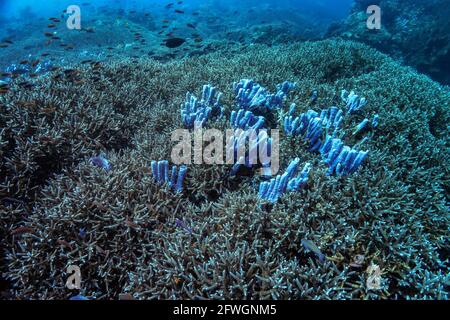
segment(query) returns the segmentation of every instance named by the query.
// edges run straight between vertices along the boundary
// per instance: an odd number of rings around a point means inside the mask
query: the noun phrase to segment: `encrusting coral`
[[[220,52],[165,64],[146,59],[101,65],[102,82],[94,80],[90,66],[80,67],[76,77],[34,79],[36,89],[20,90],[12,85],[11,91],[0,97],[0,148],[1,155],[0,212],[1,218],[2,272],[9,283],[11,297],[25,299],[65,299],[78,294],[65,288],[68,265],[79,265],[82,273],[82,295],[97,299],[115,298],[127,292],[137,299],[406,299],[448,299],[449,241],[449,143],[450,97],[448,89],[364,45],[338,40],[328,40],[268,48],[261,45],[249,47],[238,54],[226,55]],[[245,77],[250,78],[267,87],[288,80],[296,83],[279,108],[271,108],[265,127],[280,129],[280,171],[285,172],[293,158],[312,165],[306,185],[298,191],[285,193],[267,207],[258,196],[259,186],[264,179],[253,172],[230,177],[230,165],[212,165],[189,164],[183,191],[177,194],[152,177],[151,161],[170,159],[172,130],[184,127],[179,111],[187,92],[194,92],[207,82],[223,92],[221,103],[226,120],[208,121],[204,128],[231,129],[230,117],[235,105],[232,82]],[[283,120],[294,102],[293,115],[326,109],[330,120],[331,105],[345,111],[346,103],[339,98],[343,88],[363,93],[369,103],[342,118],[336,138],[345,146],[370,152],[361,167],[350,175],[326,175],[329,168],[318,151],[310,152],[309,142],[284,133]],[[367,288],[367,267],[377,264],[382,271],[381,290]],[[112,165],[109,171],[92,164],[90,159],[101,154]],[[374,121],[354,136],[355,128],[366,118]],[[304,243],[314,244],[323,255],[323,260],[306,248]]]

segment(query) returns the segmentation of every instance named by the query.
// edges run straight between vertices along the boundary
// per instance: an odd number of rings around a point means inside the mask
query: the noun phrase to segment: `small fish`
[[[192,228],[188,227],[185,223],[185,222],[177,218],[176,217],[176,221],[175,222],[177,227],[180,228],[184,229],[187,232],[191,234],[193,233],[193,232]]]
[[[79,232],[78,234],[80,238],[85,238],[86,236],[86,230],[85,228],[81,228],[80,227]]]
[[[28,227],[22,226],[24,227],[19,227],[10,231],[10,234],[13,235],[18,235],[28,233],[33,233],[34,231],[34,229],[30,227]]]
[[[119,294],[119,300],[135,300],[131,294],[127,293],[123,294]]]
[[[54,24],[48,24],[47,27],[50,28],[54,28],[57,26]]]
[[[196,28],[195,25],[191,24],[192,23],[187,23],[187,27],[194,29]]]
[[[313,90],[311,93],[310,102],[313,104],[315,104],[318,98],[318,92],[317,90]]]
[[[182,10],[176,9],[175,9],[175,13],[182,14],[186,13]]]
[[[58,244],[71,250],[73,250],[72,245],[71,247],[70,243],[65,240],[61,239],[59,239],[57,240],[57,244]]]
[[[100,167],[106,170],[106,171],[110,171],[111,170],[111,166],[108,160],[102,156],[98,156],[90,158],[90,162],[95,166]]]
[[[63,71],[65,73],[63,74],[69,75],[73,75],[79,73],[79,71],[75,69],[67,69]]]
[[[125,223],[125,225],[131,228],[135,229],[139,229],[140,227],[140,225],[135,223],[134,222],[130,220],[126,220]]]
[[[320,250],[312,241],[304,239],[302,239],[301,242],[302,245],[308,250],[314,253],[318,257],[320,262],[324,262],[325,260],[325,256]]]
[[[167,46],[169,48],[176,48],[180,46],[186,42],[186,40],[181,38],[170,38],[165,40],[165,46]]]

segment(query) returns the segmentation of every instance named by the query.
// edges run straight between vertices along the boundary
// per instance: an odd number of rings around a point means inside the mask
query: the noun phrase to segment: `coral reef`
[[[449,299],[449,148],[450,94],[448,89],[363,44],[338,39],[272,47],[255,45],[235,53],[219,52],[165,64],[146,59],[113,62],[99,66],[73,66],[77,71],[68,75],[61,71],[33,80],[35,86],[26,90],[19,88],[13,79],[10,91],[0,96],[0,196],[2,273],[9,283],[8,292],[13,299],[66,299],[78,294],[90,299],[115,299],[124,294],[143,299]],[[288,79],[298,84],[285,101],[269,111],[275,120],[266,118],[265,127],[280,129],[280,169],[286,173],[292,160],[298,158],[312,166],[306,186],[302,174],[291,185],[302,190],[285,193],[267,207],[258,196],[259,186],[265,179],[254,174],[230,176],[230,165],[189,165],[182,192],[170,192],[153,179],[151,161],[170,159],[172,130],[182,127],[180,108],[186,94],[209,82],[223,91],[223,112],[226,118],[207,122],[209,127],[221,130],[231,127],[230,116],[235,106],[235,94],[230,84],[243,77],[251,78],[267,88]],[[284,117],[308,112],[323,113],[322,140],[339,126],[335,137],[348,155],[329,151],[326,159],[335,166],[333,173],[342,171],[359,156],[352,149],[370,152],[357,172],[346,176],[326,174],[330,168],[320,155],[320,149],[310,153],[310,143],[283,130]],[[364,94],[368,102],[361,110],[336,117],[347,105],[339,98],[343,88]],[[81,292],[70,291],[65,287],[68,265],[79,265],[83,276]],[[382,272],[380,290],[367,288],[367,267],[377,264]],[[109,171],[91,164],[90,158],[101,154],[112,164]],[[375,119],[362,130],[353,136],[354,129],[365,119]]]

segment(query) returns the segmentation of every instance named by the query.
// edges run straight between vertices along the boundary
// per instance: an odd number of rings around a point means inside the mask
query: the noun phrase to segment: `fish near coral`
[[[95,166],[105,169],[106,171],[110,171],[111,169],[111,165],[107,159],[105,157],[101,156],[98,156],[90,158],[90,162]]]
[[[184,221],[177,218],[176,219],[175,223],[177,227],[182,229],[186,231],[187,233],[191,234],[193,233],[193,229],[187,226],[185,222]]]
[[[19,227],[10,231],[10,234],[13,235],[19,235],[27,233],[33,233],[34,231],[34,229],[30,227],[26,227],[24,225],[23,227]]]
[[[310,251],[316,255],[321,263],[323,263],[325,260],[325,256],[321,251],[312,241],[304,239],[303,240],[302,238],[301,243],[304,247],[306,249],[309,251]]]
[[[169,48],[176,48],[180,46],[186,42],[186,40],[182,38],[170,38],[165,40],[165,46]]]

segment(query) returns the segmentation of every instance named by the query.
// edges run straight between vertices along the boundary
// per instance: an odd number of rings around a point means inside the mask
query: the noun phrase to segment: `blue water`
[[[235,9],[251,7],[260,7],[262,8],[267,6],[279,8],[287,8],[306,12],[312,15],[316,18],[339,19],[344,18],[349,12],[353,0],[341,0],[337,1],[333,0],[247,0],[243,1],[235,0],[184,0],[182,6],[185,8],[196,9],[210,7],[214,7],[218,9]],[[23,17],[23,14],[29,12],[39,17],[44,17],[50,14],[60,13],[61,8],[65,8],[70,5],[81,5],[87,3],[92,7],[96,7],[106,5],[112,8],[135,9],[147,9],[160,10],[162,6],[172,1],[148,0],[135,1],[125,0],[105,0],[87,1],[53,0],[38,1],[28,0],[0,0],[0,18],[6,19]],[[177,1],[172,2],[177,3]]]
[[[334,1],[330,0],[315,1],[311,0],[294,1],[290,0],[248,0],[244,1],[232,0],[188,0],[184,1],[136,0],[102,0],[92,1],[50,0],[39,2],[32,0],[2,0],[0,15],[0,41],[3,45],[1,49],[0,71],[9,71],[17,69],[19,61],[36,60],[44,55],[46,67],[75,63],[88,59],[102,60],[149,56],[162,61],[211,52],[213,47],[218,45],[227,46],[236,44],[247,45],[258,43],[273,45],[298,41],[319,39],[324,35],[331,24],[343,20],[349,14],[353,1],[349,0]],[[77,5],[80,9],[81,30],[69,30],[66,25],[69,15],[64,12],[70,5]],[[184,45],[179,48],[167,48],[163,43],[171,38],[181,38]],[[27,67],[27,71],[34,71]]]

